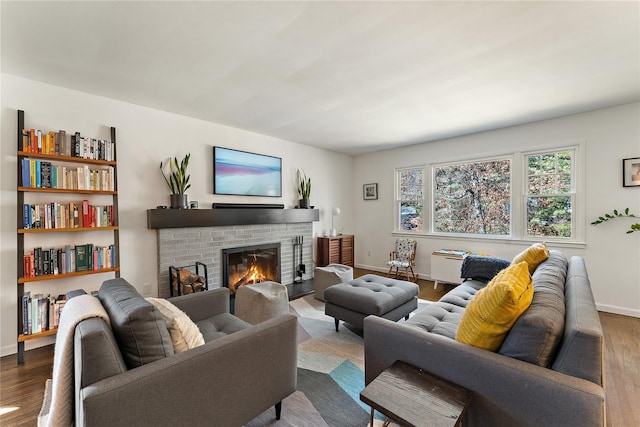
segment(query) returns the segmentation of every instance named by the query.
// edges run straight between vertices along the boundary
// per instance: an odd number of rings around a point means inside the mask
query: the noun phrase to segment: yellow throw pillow
[[[537,243],[532,245],[524,251],[515,256],[511,264],[516,264],[522,261],[526,261],[528,263],[529,273],[532,275],[539,264],[546,260],[549,256],[549,252],[547,248],[545,243]]]
[[[508,332],[518,318],[529,306],[533,298],[533,282],[529,273],[527,263],[523,262],[511,265],[500,272],[491,280],[487,286],[478,292],[468,305],[463,314],[456,333],[456,340],[463,343],[491,351],[497,351],[500,347]]]
[[[202,334],[195,323],[182,311],[177,307],[165,299],[157,298],[146,298],[146,300],[155,306],[163,316],[170,334],[175,354],[205,344],[204,339]]]

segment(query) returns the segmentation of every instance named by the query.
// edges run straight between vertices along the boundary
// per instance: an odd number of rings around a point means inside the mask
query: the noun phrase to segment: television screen
[[[213,147],[214,161],[214,194],[257,196],[282,197],[282,158],[235,150],[221,147]]]

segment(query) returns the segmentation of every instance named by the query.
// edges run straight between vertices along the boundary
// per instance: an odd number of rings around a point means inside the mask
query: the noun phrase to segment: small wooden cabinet
[[[332,263],[336,263],[354,267],[354,235],[341,235],[333,237],[317,237],[317,266],[322,267]]]

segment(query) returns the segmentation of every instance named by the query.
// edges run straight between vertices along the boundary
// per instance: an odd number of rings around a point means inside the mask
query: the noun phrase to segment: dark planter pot
[[[299,200],[299,207],[304,209],[308,209],[310,206],[310,199],[306,198],[304,198]]]
[[[187,201],[187,195],[185,194],[171,194],[170,197],[170,203],[171,201],[170,207],[173,209],[187,209],[188,206]]]

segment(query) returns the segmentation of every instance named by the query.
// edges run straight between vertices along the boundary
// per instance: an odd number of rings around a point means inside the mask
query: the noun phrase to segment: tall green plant
[[[298,186],[298,193],[302,199],[309,199],[311,190],[311,180],[306,175],[304,171],[300,169],[297,170]]]
[[[172,194],[185,194],[186,190],[190,187],[189,181],[190,177],[187,173],[187,169],[190,157],[190,153],[187,153],[180,163],[178,163],[177,157],[169,158],[166,164],[162,160],[160,164],[160,170]],[[169,177],[165,172],[168,163],[169,167]]]
[[[628,217],[635,218],[636,216],[629,212],[629,208],[625,208],[624,212],[620,212],[614,209],[612,214],[607,213],[603,216],[599,216],[598,220],[591,222],[591,225],[597,225],[609,220],[616,218],[623,217]],[[640,223],[634,223],[636,224],[631,224],[630,229],[625,233],[629,234],[636,231],[640,231]]]

